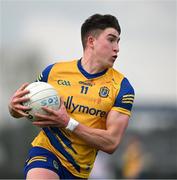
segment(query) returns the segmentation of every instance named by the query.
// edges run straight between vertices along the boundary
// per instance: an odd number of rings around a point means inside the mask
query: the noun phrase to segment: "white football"
[[[48,113],[41,108],[45,106],[55,110],[59,109],[60,105],[60,98],[57,92],[53,86],[48,83],[44,82],[34,82],[30,84],[24,89],[26,89],[30,91],[30,93],[26,95],[24,95],[30,98],[30,100],[22,104],[25,106],[30,106],[31,108],[31,110],[25,112],[29,114],[29,115],[27,118],[32,121],[36,121],[35,113],[46,114]]]

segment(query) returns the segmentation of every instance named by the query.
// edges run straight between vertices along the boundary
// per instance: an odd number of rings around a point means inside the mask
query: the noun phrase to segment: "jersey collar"
[[[107,72],[108,69],[105,70],[101,72],[93,74],[91,74],[84,70],[81,64],[81,60],[82,59],[78,60],[77,64],[78,68],[83,75],[88,79],[96,78],[103,75]]]

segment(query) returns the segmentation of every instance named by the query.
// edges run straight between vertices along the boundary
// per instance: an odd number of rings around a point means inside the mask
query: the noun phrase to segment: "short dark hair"
[[[107,28],[113,28],[117,30],[120,36],[121,30],[121,29],[118,21],[116,17],[112,15],[106,14],[107,15],[95,14],[86,19],[85,22],[82,24],[81,29],[81,37],[83,48],[85,49],[87,39],[88,35],[92,34],[93,35],[98,35],[101,31],[106,29]]]

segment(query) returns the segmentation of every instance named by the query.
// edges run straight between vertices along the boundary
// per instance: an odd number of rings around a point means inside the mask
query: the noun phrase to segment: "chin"
[[[114,63],[114,61],[110,61],[108,64],[109,68],[113,67]]]
[[[103,64],[102,62],[102,64],[104,68],[104,69],[111,68],[113,67],[115,60],[111,60],[113,59],[109,60],[111,59],[107,60],[108,61]]]
[[[109,63],[111,64],[107,64],[105,67],[105,69],[112,68],[113,66],[113,64]]]

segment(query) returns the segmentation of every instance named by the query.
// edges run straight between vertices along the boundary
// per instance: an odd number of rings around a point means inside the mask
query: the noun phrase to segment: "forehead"
[[[106,28],[100,35],[104,36],[115,35],[113,36],[119,37],[119,34],[117,30],[113,28]]]

